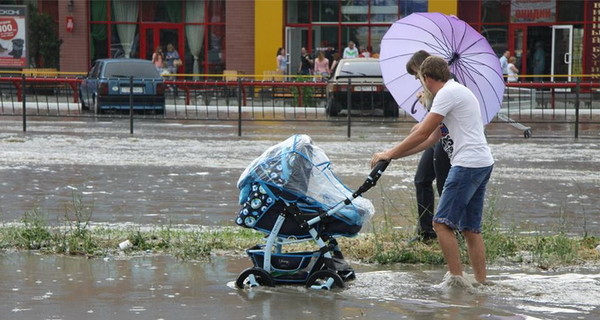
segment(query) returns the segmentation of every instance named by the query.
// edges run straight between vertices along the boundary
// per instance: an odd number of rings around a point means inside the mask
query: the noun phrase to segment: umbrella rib
[[[420,87],[416,89],[411,93],[407,95],[406,99],[401,102],[398,103],[399,106],[403,105],[411,100],[412,97],[413,99],[416,95],[416,93],[421,89]]]
[[[438,43],[438,45],[433,44],[424,42],[423,41],[418,39],[402,38],[395,38],[397,37],[391,38],[386,38],[387,41],[391,41],[410,42],[414,42],[422,44],[430,48],[436,53],[446,55],[448,54],[444,47],[439,45],[439,41],[436,37],[432,35],[432,37],[434,37]],[[403,55],[398,55],[400,56],[391,56],[388,58],[381,60],[384,61],[398,57]]]
[[[405,73],[401,75],[384,83],[386,86],[393,83],[394,82],[403,78],[407,76],[411,76],[412,78],[412,75],[407,74],[409,73]]]
[[[498,96],[498,92],[491,82],[480,72],[471,65],[464,63],[464,61],[458,61],[459,72],[460,76],[456,76],[463,79],[463,83],[465,86],[467,83],[464,79],[468,79],[472,83],[476,84],[481,83],[476,81],[472,74],[480,75],[490,87],[494,90],[496,101],[500,106],[501,100]],[[484,96],[481,85],[474,85],[475,88],[471,88],[472,91],[478,91],[476,92],[482,99],[481,103],[484,104],[480,107],[484,109],[487,123],[489,123],[488,111],[488,106],[483,98]],[[480,65],[490,67],[481,63]],[[465,70],[468,70],[472,72],[466,72]]]

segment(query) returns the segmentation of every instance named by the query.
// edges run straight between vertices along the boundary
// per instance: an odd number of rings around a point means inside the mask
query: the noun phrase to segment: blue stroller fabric
[[[310,137],[306,135],[295,135],[270,148],[257,158],[247,167],[238,180],[237,186],[240,190],[239,201],[242,207],[238,214],[236,221],[238,225],[269,233],[277,217],[282,211],[286,203],[295,203],[305,215],[317,215],[331,209],[347,198],[351,198],[352,192],[333,173],[330,161],[322,149],[314,145]],[[365,198],[359,197],[333,214],[336,221],[326,225],[324,232],[333,235],[353,235],[357,233],[362,225],[374,214],[374,208],[371,202]],[[282,236],[293,236],[299,238],[311,236],[292,221],[286,221],[280,232]]]

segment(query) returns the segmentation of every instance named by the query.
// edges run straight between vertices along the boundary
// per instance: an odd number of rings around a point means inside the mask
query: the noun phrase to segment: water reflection
[[[122,256],[94,259],[79,257],[49,256],[32,253],[5,253],[0,256],[0,279],[4,289],[0,293],[0,307],[3,311],[2,319],[26,320],[35,319],[234,319],[405,319],[425,320],[438,319],[495,319],[499,320],[550,319],[598,319],[600,315],[600,276],[595,267],[557,272],[526,271],[520,266],[490,269],[490,279],[496,284],[466,291],[455,288],[446,289],[439,285],[446,268],[410,265],[381,268],[356,264],[357,278],[346,290],[322,291],[308,290],[301,286],[260,287],[247,290],[236,290],[233,283],[239,273],[251,264],[246,258],[214,257],[205,262],[184,262],[163,256],[126,257]]]

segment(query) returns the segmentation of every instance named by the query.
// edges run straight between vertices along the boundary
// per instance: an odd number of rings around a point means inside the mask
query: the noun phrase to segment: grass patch
[[[60,226],[49,226],[46,215],[38,209],[24,213],[20,223],[0,225],[0,248],[18,250],[36,250],[43,253],[97,257],[122,253],[118,244],[129,239],[132,246],[125,250],[125,254],[147,253],[171,255],[182,260],[203,260],[214,254],[243,254],[246,249],[263,242],[264,234],[251,229],[235,227],[209,228],[205,227],[164,225],[160,226],[138,226],[116,227],[105,224],[91,224],[92,209],[76,195],[65,210],[64,220]],[[502,226],[492,198],[484,214],[483,233],[488,263],[528,263],[543,269],[600,260],[600,253],[596,248],[600,243],[600,238],[585,236],[580,238],[570,236],[565,232],[566,220],[561,222],[555,232],[544,236],[539,230],[532,235],[518,235],[516,227],[507,228]],[[426,244],[419,243],[409,244],[408,240],[415,234],[411,231],[394,228],[389,216],[384,211],[371,225],[371,232],[363,232],[356,237],[337,239],[346,259],[368,263],[386,264],[403,263],[441,265],[445,263],[441,250],[437,242]],[[318,249],[312,240],[283,247],[289,251],[310,251]],[[463,263],[469,263],[464,241],[459,241]]]

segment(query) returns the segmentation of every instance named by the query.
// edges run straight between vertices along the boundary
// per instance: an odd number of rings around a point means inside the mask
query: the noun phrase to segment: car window
[[[350,62],[343,62],[340,69],[339,76],[355,76],[380,77],[382,76],[380,67],[378,62],[365,62],[354,61]]]
[[[132,76],[135,78],[156,78],[160,76],[153,64],[124,62],[115,62],[111,63],[108,63],[105,68],[104,75],[105,78],[127,78]]]
[[[98,62],[94,64],[94,65],[90,70],[88,74],[88,77],[91,78],[97,78],[98,76],[98,71],[100,68],[100,62]]]

